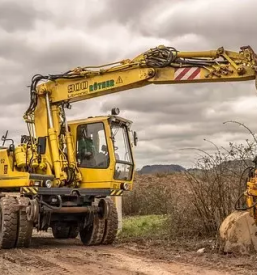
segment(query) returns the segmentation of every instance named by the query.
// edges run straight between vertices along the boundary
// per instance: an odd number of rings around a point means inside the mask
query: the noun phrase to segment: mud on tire
[[[18,221],[17,207],[17,203],[14,197],[4,197],[0,199],[0,248],[6,249],[10,249],[15,247],[17,235]]]

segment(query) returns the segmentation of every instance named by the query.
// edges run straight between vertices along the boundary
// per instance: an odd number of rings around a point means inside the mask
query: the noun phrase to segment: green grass
[[[159,238],[165,235],[165,225],[166,217],[162,215],[148,215],[146,216],[124,217],[123,220],[123,226],[122,230],[119,235],[119,239],[134,239],[149,238],[154,239]]]

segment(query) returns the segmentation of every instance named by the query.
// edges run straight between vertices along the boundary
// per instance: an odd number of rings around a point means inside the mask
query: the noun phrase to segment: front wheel
[[[94,215],[92,223],[91,223],[85,227],[85,228],[80,231],[80,238],[83,244],[87,246],[97,245],[101,244],[104,234],[105,224],[104,220],[99,218],[97,215]]]
[[[102,244],[107,245],[111,245],[115,240],[117,235],[118,229],[118,214],[116,206],[113,201],[109,198],[104,198],[105,202],[108,207],[107,207],[109,210],[109,214],[107,218],[104,218],[104,215],[94,215],[90,222],[89,223],[85,228],[80,231],[80,236],[81,240],[84,245],[98,245]],[[90,220],[90,216],[88,216],[88,221]]]
[[[117,235],[118,229],[118,214],[117,209],[114,203],[110,198],[106,199],[108,201],[110,209],[109,217],[105,220],[105,230],[102,242],[102,244],[108,245],[112,244],[115,240]]]

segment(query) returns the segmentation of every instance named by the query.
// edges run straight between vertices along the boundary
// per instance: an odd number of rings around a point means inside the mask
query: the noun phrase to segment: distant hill
[[[186,170],[185,168],[179,165],[172,164],[168,165],[163,165],[159,164],[161,165],[149,165],[143,166],[141,170],[138,171],[139,174],[147,174],[164,173],[177,172],[181,172]]]
[[[204,168],[201,169],[197,168],[191,168],[187,169],[182,166],[174,164],[166,165],[162,164],[158,164],[156,165],[146,165],[141,168],[143,169],[137,169],[137,173],[142,175],[145,174],[167,173],[177,172],[181,172],[185,171],[192,172],[203,171]],[[232,160],[228,161],[224,161],[217,165],[216,168],[227,170],[233,171],[240,171],[248,166],[252,166],[253,168],[253,164],[252,160]],[[207,170],[211,170],[214,168],[206,167]]]

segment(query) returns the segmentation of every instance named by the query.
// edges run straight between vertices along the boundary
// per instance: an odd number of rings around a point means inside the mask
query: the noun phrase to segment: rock
[[[198,249],[197,252],[197,253],[202,254],[205,252],[205,248],[200,248],[202,249]]]
[[[248,211],[234,211],[228,216],[226,218],[222,223],[219,230],[219,240],[220,246],[219,250],[223,253],[244,254],[249,254],[256,253],[257,249],[257,227],[254,220],[250,215]]]

